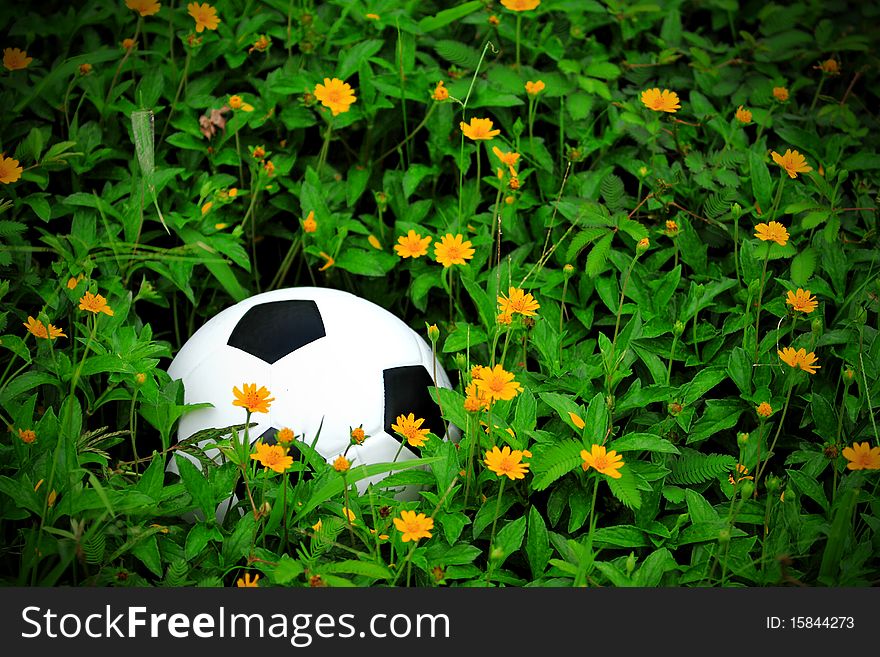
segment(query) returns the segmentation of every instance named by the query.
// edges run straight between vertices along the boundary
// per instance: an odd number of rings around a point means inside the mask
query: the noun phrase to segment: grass
[[[869,586],[878,583],[880,442],[880,261],[877,91],[869,82],[878,65],[871,3],[745,3],[734,13],[720,3],[543,2],[521,13],[489,1],[455,3],[219,0],[197,23],[183,2],[139,3],[98,1],[3,8],[0,23],[4,53],[0,99],[0,419],[9,430],[0,441],[0,578],[6,585],[235,586],[237,582],[277,586]],[[237,427],[212,427],[178,444],[177,423],[190,409],[166,368],[189,336],[218,311],[261,291],[310,285],[347,290],[389,309],[431,342],[454,387],[436,390],[445,419],[463,432],[457,447],[430,433],[417,467],[347,464],[320,456],[320,436],[297,436],[297,458],[272,457],[275,470],[257,466],[244,407]],[[432,243],[404,258],[392,247],[411,230]],[[324,95],[325,78],[349,84],[355,102]],[[492,139],[471,139],[459,126],[489,118]],[[214,522],[214,508],[243,489],[238,509]],[[417,500],[397,501],[390,486],[422,485]],[[653,105],[650,89],[674,91],[677,104]],[[200,439],[220,445],[222,463],[205,458]],[[360,494],[355,482],[376,473],[388,477]],[[789,301],[802,288],[816,304]],[[492,149],[520,155],[505,164]],[[805,160],[779,162],[789,149]]]

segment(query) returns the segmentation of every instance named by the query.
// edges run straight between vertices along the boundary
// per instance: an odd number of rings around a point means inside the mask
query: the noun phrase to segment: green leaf
[[[837,434],[837,414],[832,405],[824,396],[817,392],[813,392],[811,403],[811,410],[816,432],[819,436],[829,442],[833,442],[836,438]]]
[[[690,521],[694,524],[719,521],[719,514],[701,494],[694,490],[690,489],[686,489],[685,493]]]
[[[749,153],[750,178],[752,186],[752,191],[763,212],[767,213],[770,209],[772,190],[772,182],[769,170],[763,156],[752,150]]]
[[[393,578],[393,573],[386,567],[380,564],[356,560],[344,560],[320,566],[322,573],[345,574],[359,575],[379,580],[389,579]]]
[[[214,500],[209,482],[200,470],[186,457],[176,454],[175,458],[181,478],[187,491],[192,498],[194,504],[202,510],[208,523],[213,522],[216,512]]]
[[[620,76],[621,72],[619,67],[609,62],[596,62],[588,65],[583,69],[583,74],[589,76],[609,80],[613,80]]]
[[[223,542],[222,555],[223,563],[227,566],[237,563],[251,551],[256,521],[252,513],[245,513],[237,522],[231,535],[227,536]]]
[[[609,448],[618,452],[629,451],[648,451],[662,453],[680,454],[679,450],[668,440],[660,437],[654,434],[646,433],[631,433],[623,436],[610,443]]]
[[[426,552],[425,557],[428,563],[433,566],[466,565],[471,563],[482,554],[482,550],[473,545],[461,544],[453,546],[447,546],[440,544],[434,544]]]
[[[638,482],[632,471],[625,466],[619,470],[620,478],[605,477],[611,491],[618,500],[628,508],[634,510],[639,509],[642,503],[641,496],[637,486]]]
[[[794,470],[788,469],[786,472],[800,492],[809,497],[821,505],[826,512],[829,510],[829,502],[821,485],[814,478],[800,470]]]
[[[163,573],[162,566],[162,560],[160,554],[156,536],[153,534],[147,538],[136,543],[131,549],[131,553],[143,562],[146,567],[157,577],[161,577]]]
[[[539,491],[548,488],[552,483],[573,470],[583,462],[580,453],[585,447],[579,442],[565,440],[540,452],[540,458],[535,458],[532,462],[532,469],[535,475],[532,481],[532,488]]]
[[[418,22],[418,28],[424,33],[432,32],[464,17],[483,7],[482,0],[472,0],[456,7],[438,12],[436,15],[423,18]]]
[[[705,411],[698,421],[693,424],[687,438],[688,444],[702,441],[724,430],[735,426],[744,409],[737,400],[707,400]]]
[[[531,506],[528,518],[528,532],[525,550],[527,559],[534,579],[540,577],[543,573],[553,552],[549,545],[549,537],[544,518],[535,506]]]
[[[509,556],[518,550],[522,544],[526,530],[526,515],[506,524],[497,534],[495,538],[493,553],[491,556],[496,562],[496,566],[500,566]],[[501,554],[500,558],[495,556],[495,550],[499,550]]]
[[[186,560],[190,561],[196,558],[205,548],[210,540],[215,540],[222,541],[223,538],[216,526],[210,526],[203,522],[197,522],[190,530],[187,535],[184,552]]]
[[[631,548],[647,547],[649,543],[642,530],[635,526],[622,524],[617,526],[599,528],[594,531],[593,538],[593,544],[598,547]]]
[[[161,494],[164,480],[165,460],[163,455],[157,452],[154,455],[148,468],[143,474],[135,487],[136,490],[145,494],[154,499],[158,500]]]
[[[613,237],[613,233],[608,233],[597,242],[590,251],[587,258],[586,271],[589,277],[594,278],[604,269]]]
[[[731,351],[730,355],[728,359],[727,374],[736,385],[743,395],[749,395],[751,391],[752,364],[744,349],[740,347],[734,347]]]
[[[698,400],[727,377],[726,373],[723,369],[717,368],[708,368],[701,371],[687,384],[681,387],[679,394],[682,398],[682,402],[686,405],[692,404]]]
[[[812,247],[808,247],[801,251],[793,258],[790,269],[790,277],[793,284],[799,287],[804,287],[815,271],[818,260],[818,251]]]
[[[836,502],[829,536],[822,557],[818,579],[823,585],[832,586],[836,583],[836,579],[842,564],[842,559],[846,544],[852,540],[854,511],[859,495],[859,488],[854,488],[843,491]]]
[[[304,566],[297,560],[293,559],[290,555],[284,554],[274,567],[271,568],[270,575],[272,582],[282,586],[288,584],[298,577],[304,572]]]
[[[667,548],[659,548],[650,554],[642,563],[635,575],[635,582],[637,586],[644,587],[655,587],[659,585],[664,574],[670,571],[675,570],[679,567],[671,553]]]

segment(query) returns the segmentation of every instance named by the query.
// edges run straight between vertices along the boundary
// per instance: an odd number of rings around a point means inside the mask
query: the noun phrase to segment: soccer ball
[[[324,288],[298,287],[258,294],[222,311],[197,330],[180,350],[167,371],[172,378],[183,380],[186,404],[209,402],[213,407],[194,410],[181,418],[177,438],[182,441],[200,430],[245,423],[245,409],[233,405],[233,388],[252,383],[266,387],[274,398],[268,413],[252,413],[249,439],[274,445],[276,433],[285,426],[310,445],[318,435],[315,450],[330,463],[350,446],[350,429],[361,426],[368,437],[362,444],[350,447],[347,457],[355,465],[411,460],[419,454],[391,429],[399,415],[415,414],[432,433],[443,437],[445,424],[428,390],[429,386],[452,388],[444,369],[434,361],[430,346],[402,321],[380,306],[346,292]],[[361,491],[381,476],[359,481]],[[448,438],[458,439],[458,430],[450,425]],[[177,470],[172,459],[170,469]]]

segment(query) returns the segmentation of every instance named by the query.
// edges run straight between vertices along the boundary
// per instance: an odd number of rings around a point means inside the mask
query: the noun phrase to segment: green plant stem
[[[764,472],[780,435],[789,404],[794,385],[791,381],[789,383],[785,401],[774,438],[768,449],[767,456],[763,463],[759,460],[758,465],[760,466],[756,469],[755,480],[755,490],[757,491],[760,478]]]
[[[166,133],[176,105],[179,99],[183,89],[187,81],[187,78],[192,55],[190,49],[187,49],[183,73],[173,100],[168,110],[168,117],[167,117],[158,141],[159,145],[163,142]]]
[[[136,402],[139,390],[140,389],[136,387],[132,395],[129,416],[129,430],[132,449],[134,459],[133,468],[137,475],[139,458],[136,446],[136,420],[137,416],[135,411],[136,407]]]
[[[758,361],[760,346],[759,327],[759,323],[762,306],[762,300],[770,251],[772,242],[768,240],[762,272],[761,283],[760,283],[756,315],[755,330],[755,352],[754,361]],[[767,218],[767,223],[775,219],[776,215],[782,196],[786,175],[783,173],[780,177],[780,181],[778,185],[776,195],[770,212]]]
[[[595,511],[597,495],[598,495],[599,475],[594,473],[594,483],[589,520],[589,531],[587,539],[587,550],[592,559],[592,553],[595,528]],[[583,586],[586,573],[583,567],[583,563],[579,563],[574,585],[576,587]]]
[[[809,110],[811,114],[815,107],[820,94],[825,82],[825,75],[823,74],[818,84],[810,106]]]
[[[327,128],[325,132],[325,137],[319,156],[317,167],[317,174],[321,173],[327,157],[332,134],[333,122],[332,115],[327,124]]]
[[[478,421],[476,421],[477,415],[468,411],[467,420],[466,435],[469,440],[469,446],[466,471],[464,508],[467,508],[469,498],[470,486],[473,476],[473,464],[475,455],[476,439],[476,433],[479,429]]]
[[[490,535],[489,548],[489,562],[486,577],[486,586],[489,586],[491,579],[491,575],[495,560],[492,555],[497,521],[499,513],[505,484],[505,479],[502,475],[500,482],[498,496]]]
[[[606,386],[607,392],[611,393],[611,382],[613,375],[616,370],[615,362],[616,352],[616,341],[619,333],[619,329],[624,301],[626,288],[632,271],[638,258],[638,254],[633,257],[627,270],[622,284],[617,313],[616,318],[615,328],[613,336],[610,363],[608,363],[608,369],[606,381]]]
[[[739,216],[734,217],[734,249],[735,269],[738,286],[741,286],[742,282],[740,271],[739,248]]]
[[[520,68],[520,45],[521,23],[521,15],[520,13],[517,14],[516,29],[516,61],[515,65],[517,70],[521,69]]]
[[[692,325],[692,336],[694,349],[696,358],[698,363],[700,362],[700,359],[697,332],[698,316],[699,309],[694,314]]]
[[[667,368],[666,383],[667,387],[670,383],[671,377],[671,372],[675,350],[679,337],[674,331],[673,335],[673,339],[668,360]]]
[[[430,106],[422,121],[400,142],[393,147],[389,149],[377,158],[374,164],[377,164],[396,151],[410,142],[413,138],[426,124],[429,118],[435,110],[439,103],[434,101]]]
[[[126,62],[136,48],[136,45],[126,51],[119,63],[117,67],[107,92],[101,112],[101,123],[103,121],[110,98],[117,82],[121,71]],[[143,24],[143,16],[138,16],[133,40],[136,44],[139,35]],[[66,101],[65,103],[65,112],[66,110]]]

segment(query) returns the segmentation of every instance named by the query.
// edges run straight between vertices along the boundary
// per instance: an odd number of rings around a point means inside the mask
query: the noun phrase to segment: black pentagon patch
[[[281,430],[271,427],[265,431],[257,438],[265,445],[273,446],[277,444],[276,434]]]
[[[316,303],[310,300],[282,300],[253,306],[241,318],[228,339],[228,345],[242,350],[268,363],[272,364],[300,348],[325,336],[325,328]]]
[[[445,432],[445,425],[438,406],[430,396],[428,387],[435,386],[431,375],[423,365],[397,367],[387,369],[383,372],[385,396],[384,426],[386,433],[396,439],[401,440],[391,427],[400,415],[408,416],[411,412],[418,418],[425,418],[421,428],[427,428],[436,435],[442,437]]]

